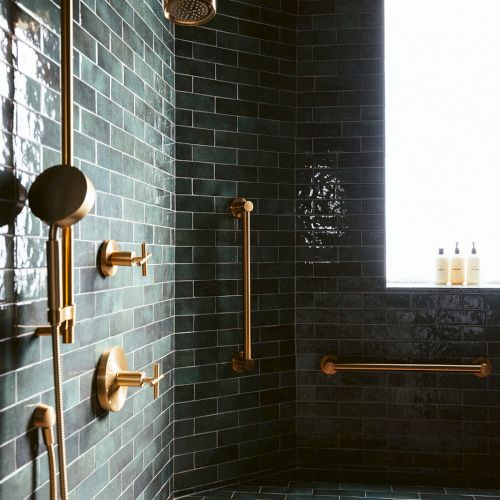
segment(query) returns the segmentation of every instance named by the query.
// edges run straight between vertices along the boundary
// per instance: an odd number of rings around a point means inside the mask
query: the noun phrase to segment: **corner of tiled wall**
[[[176,27],[176,112],[177,178],[176,275],[175,490],[185,492],[215,484],[234,482],[253,475],[290,468],[295,464],[295,395],[294,274],[295,270],[294,227],[296,32],[296,2],[275,0],[241,1],[223,0],[218,3],[219,12],[211,23],[197,29]],[[241,226],[229,213],[229,204],[237,195],[252,200],[255,208],[251,215],[253,329],[255,368],[248,374],[236,375],[230,368],[231,355],[243,344],[241,281]]]

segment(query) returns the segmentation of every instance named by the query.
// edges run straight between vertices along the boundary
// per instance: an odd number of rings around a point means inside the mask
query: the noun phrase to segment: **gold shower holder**
[[[247,359],[244,351],[240,351],[234,353],[232,357],[231,364],[232,369],[237,373],[243,373],[247,371],[252,371],[254,364],[254,359]]]
[[[116,412],[120,411],[124,404],[127,396],[128,387],[142,387],[147,384],[153,388],[153,399],[159,398],[159,382],[163,379],[165,375],[160,373],[160,368],[159,363],[153,363],[153,377],[148,377],[144,371],[129,371],[126,355],[123,349],[119,346],[115,346],[101,355],[97,369],[97,390],[98,400],[101,407],[108,411]]]
[[[146,243],[143,242],[141,246],[141,256],[136,256],[135,252],[129,252],[120,251],[118,245],[115,240],[104,240],[100,249],[99,268],[104,277],[109,277],[115,275],[119,266],[130,267],[137,266],[142,268],[142,276],[146,277],[148,273],[147,261],[152,257],[152,253],[147,253]]]

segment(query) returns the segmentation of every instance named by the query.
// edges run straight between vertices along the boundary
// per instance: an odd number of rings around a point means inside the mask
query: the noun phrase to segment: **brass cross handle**
[[[159,384],[160,380],[164,378],[165,374],[160,374],[160,368],[159,363],[154,363],[153,368],[153,377],[144,377],[144,383],[149,384],[153,389],[153,398],[156,399],[159,397]]]
[[[133,256],[132,259],[131,265],[141,266],[142,268],[142,276],[147,276],[147,262],[152,256],[152,254],[148,253],[147,252],[146,247],[146,243],[143,242],[141,245],[141,256]]]
[[[114,240],[107,240],[103,242],[100,251],[100,263],[99,268],[104,276],[113,276],[117,271],[118,266],[124,266],[128,267],[135,266],[140,266],[142,269],[142,276],[147,276],[148,269],[147,266],[147,262],[153,255],[147,252],[146,243],[143,242],[141,246],[142,251],[140,256],[136,256],[135,252],[127,252],[119,251],[118,246]]]
[[[159,396],[159,381],[164,378],[165,374],[160,374],[160,368],[159,363],[154,363],[153,368],[153,377],[146,376],[145,372],[139,371],[120,371],[116,372],[115,384],[120,387],[142,387],[147,384],[153,388],[153,396],[156,400]]]

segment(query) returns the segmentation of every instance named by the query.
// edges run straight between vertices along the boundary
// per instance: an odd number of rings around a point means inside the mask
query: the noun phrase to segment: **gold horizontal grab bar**
[[[235,198],[230,205],[230,210],[235,218],[241,218],[243,221],[243,300],[244,322],[244,332],[245,336],[244,343],[244,350],[234,353],[232,359],[232,369],[238,373],[242,373],[246,371],[250,371],[253,367],[254,362],[252,358],[251,345],[251,270],[250,247],[250,214],[253,209],[253,203],[243,198]]]
[[[399,363],[339,363],[333,355],[327,354],[321,358],[320,365],[322,372],[328,375],[334,374],[340,371],[389,371],[412,372],[435,372],[458,373],[469,373],[481,378],[487,377],[492,372],[492,363],[486,358],[478,358],[474,359],[472,364],[468,365],[454,364],[421,364]]]

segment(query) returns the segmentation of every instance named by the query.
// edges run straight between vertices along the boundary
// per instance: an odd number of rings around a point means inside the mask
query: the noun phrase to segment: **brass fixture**
[[[69,167],[73,166],[74,161],[73,154],[73,68],[73,4],[71,0],[61,0],[61,121],[61,147],[62,165]],[[63,306],[72,308],[74,315],[62,324],[63,343],[74,343],[74,331],[76,320],[76,313],[74,303],[74,282],[73,259],[74,250],[72,225],[64,225],[62,231],[63,235],[62,240],[62,273],[63,295]]]
[[[119,248],[117,244],[114,240],[105,240],[102,244],[99,252],[100,252],[99,266],[101,273],[105,276],[112,276],[117,273],[118,266],[127,266],[125,267],[140,266],[142,269],[142,276],[146,277],[148,273],[147,261],[151,258],[152,254],[148,253],[147,254],[146,243],[143,242],[141,246],[141,256],[136,256],[135,252],[127,252],[119,251]]]
[[[63,228],[73,225],[87,215],[93,206],[95,199],[95,189],[88,177],[76,168],[68,168],[62,164],[47,169],[35,179],[29,191],[29,199],[30,207],[35,216],[48,224],[53,224]]]
[[[235,198],[232,202],[229,209],[235,218],[243,219],[243,300],[244,322],[244,350],[234,353],[232,359],[232,369],[238,373],[249,371],[253,368],[254,362],[252,358],[251,345],[251,270],[250,247],[250,214],[253,209],[253,203],[243,198]]]
[[[49,466],[50,500],[57,500],[56,466],[54,451],[53,427],[56,422],[56,414],[52,406],[49,406],[43,403],[37,405],[33,414],[33,422],[34,426],[42,429],[42,436],[47,449]]]
[[[30,189],[29,197],[30,207],[37,216],[50,225],[47,247],[48,275],[48,312],[50,327],[41,327],[36,329],[36,335],[52,335],[52,346],[59,471],[60,498],[64,500],[68,499],[63,402],[60,343],[60,334],[64,343],[73,343],[76,314],[74,301],[73,250],[73,224],[85,217],[92,207],[95,199],[95,190],[89,179],[76,168],[72,168],[73,161],[73,0],[61,0],[61,148],[62,164],[48,169],[37,178]],[[62,241],[58,236],[58,228],[62,228]]]
[[[452,364],[429,364],[377,363],[338,363],[335,357],[327,353],[321,358],[320,367],[323,373],[330,375],[337,373],[339,371],[376,371],[431,372],[464,373],[474,374],[476,377],[483,378],[487,377],[492,372],[492,363],[486,358],[480,357],[473,360],[472,364],[468,365]]]
[[[163,5],[165,17],[170,21],[176,24],[191,26],[198,26],[206,23],[212,19],[216,13],[216,0],[164,0]]]
[[[78,169],[57,165],[46,170],[35,179],[29,191],[29,204],[33,213],[50,226],[47,248],[48,282],[48,321],[50,325],[37,328],[35,334],[40,335],[51,335],[54,326],[62,334],[64,343],[73,343],[71,324],[75,321],[75,307],[73,303],[67,304],[64,300],[64,238],[60,239],[57,234],[59,228],[64,229],[74,224],[86,216],[93,206],[95,199],[95,190],[91,181]]]
[[[128,387],[141,387],[145,385],[150,385],[153,389],[153,399],[159,398],[159,381],[164,378],[164,374],[160,374],[160,368],[159,363],[154,363],[153,368],[153,377],[148,377],[143,371],[129,371],[127,359],[124,351],[120,346],[116,346],[111,349],[104,352],[101,357],[97,369],[97,390],[98,400],[101,407],[106,410],[115,412],[120,411],[124,404],[126,399]]]
[[[63,500],[68,499],[65,442],[60,339],[61,333],[66,344],[73,341],[75,314],[75,305],[64,301],[64,264],[68,262],[64,260],[64,241],[58,235],[58,229],[69,227],[87,215],[93,205],[95,197],[95,190],[89,179],[77,169],[63,166],[54,166],[40,174],[34,182],[29,193],[30,207],[33,213],[49,224],[49,238],[47,244],[48,292],[48,319],[50,326],[37,327],[35,335],[52,335],[52,348],[57,431],[60,495]]]

